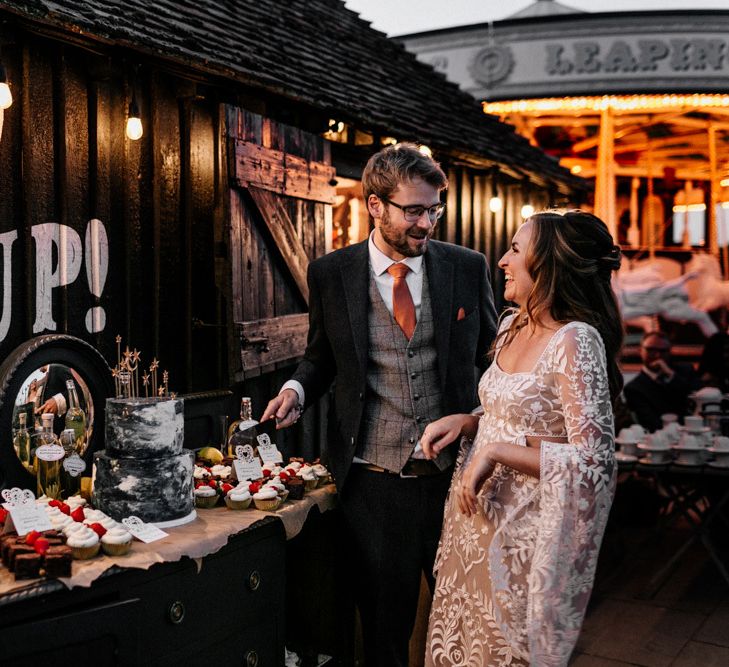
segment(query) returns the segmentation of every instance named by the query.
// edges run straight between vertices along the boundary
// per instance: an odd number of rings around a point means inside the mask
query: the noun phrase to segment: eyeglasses
[[[648,346],[643,346],[642,348],[645,352],[655,354],[660,354],[662,355],[669,354],[670,351],[669,348],[658,347]]]
[[[427,212],[428,217],[431,221],[435,221],[441,218],[445,210],[446,204],[441,202],[430,207],[426,207],[419,205],[413,205],[403,206],[383,197],[381,198],[385,203],[390,204],[403,211],[405,220],[409,222],[417,222],[422,216],[424,212]]]

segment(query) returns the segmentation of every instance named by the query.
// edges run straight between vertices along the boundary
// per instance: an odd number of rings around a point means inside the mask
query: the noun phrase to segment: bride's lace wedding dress
[[[437,582],[429,624],[426,664],[440,666],[519,666],[550,667],[566,665],[579,633],[592,586],[599,548],[613,495],[616,469],[613,450],[614,430],[603,343],[597,331],[583,322],[571,322],[557,330],[531,372],[507,373],[500,369],[497,358],[479,382],[479,396],[484,409],[473,445],[463,439],[452,486],[456,485],[474,453],[491,441],[526,445],[526,435],[559,438],[561,442],[541,441],[540,480],[498,464],[480,492],[478,513],[468,518],[459,512],[452,492],[448,497],[436,566]],[[510,319],[505,317],[501,328],[508,327]]]

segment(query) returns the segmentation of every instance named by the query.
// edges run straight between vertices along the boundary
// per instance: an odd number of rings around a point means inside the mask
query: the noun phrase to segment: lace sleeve
[[[531,663],[545,667],[565,666],[577,639],[592,587],[599,550],[615,487],[614,432],[612,409],[609,393],[604,346],[598,332],[586,324],[576,323],[565,328],[555,346],[552,369],[562,407],[568,439],[567,443],[541,442],[540,519],[530,580],[530,595],[527,619]]]

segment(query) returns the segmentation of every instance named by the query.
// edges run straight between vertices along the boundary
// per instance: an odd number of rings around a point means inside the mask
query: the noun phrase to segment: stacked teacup
[[[661,430],[654,433],[646,435],[644,439],[637,445],[638,449],[643,453],[643,457],[638,462],[648,465],[662,465],[670,463],[671,459],[671,448],[669,436]]]
[[[715,436],[713,439],[713,446],[707,450],[715,457],[715,460],[710,462],[708,465],[718,468],[729,468],[729,436]]]

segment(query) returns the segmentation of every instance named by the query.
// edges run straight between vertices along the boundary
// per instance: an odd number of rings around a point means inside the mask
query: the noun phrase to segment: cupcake
[[[195,503],[197,507],[207,509],[215,507],[218,500],[218,494],[216,490],[208,485],[204,485],[197,487],[194,491]]]
[[[85,509],[84,514],[85,520],[89,522],[99,522],[109,517],[103,511],[94,509]]]
[[[275,511],[279,506],[281,501],[278,494],[275,489],[268,487],[264,487],[253,495],[253,499],[256,509],[263,511]]]
[[[313,472],[316,474],[319,486],[322,486],[328,483],[330,480],[329,472],[325,466],[319,463],[320,464],[315,464],[312,468]]]
[[[217,479],[220,479],[221,481],[230,479],[231,474],[232,470],[231,466],[217,464],[217,465],[212,466],[211,471],[212,476]]]
[[[248,489],[244,487],[237,487],[229,491],[225,497],[225,502],[227,507],[232,510],[243,510],[248,508],[251,503],[252,497]]]
[[[104,553],[111,556],[122,556],[129,552],[132,542],[132,534],[121,526],[109,528],[101,538],[101,547]]]
[[[303,480],[305,485],[305,491],[311,491],[318,487],[318,478],[316,474],[311,466],[303,466],[298,470],[297,476]]]
[[[93,530],[86,526],[79,524],[81,527],[70,534],[67,538],[66,545],[72,548],[72,555],[74,559],[83,560],[95,557],[99,552],[100,546],[99,537]]]
[[[75,495],[67,498],[66,503],[70,506],[72,510],[74,510],[79,507],[86,507],[87,503],[86,499],[79,495]]]
[[[281,499],[282,504],[286,500],[289,494],[285,486],[281,480],[276,477],[265,484],[263,488],[273,488],[277,493]]]

